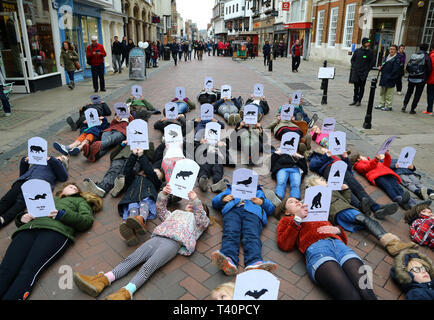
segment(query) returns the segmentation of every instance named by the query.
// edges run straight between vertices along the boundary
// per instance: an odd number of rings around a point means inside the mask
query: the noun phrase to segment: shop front
[[[274,41],[276,41],[280,44],[283,43],[283,54],[281,51],[281,54],[285,57],[287,57],[288,53],[288,30],[285,29],[283,24],[276,24],[274,27]]]
[[[292,46],[296,40],[299,40],[302,46],[302,50],[301,54],[304,60],[308,59],[309,43],[310,45],[311,28],[312,24],[309,22],[301,22],[299,23],[293,23],[285,24],[284,27],[289,33],[288,37],[289,41],[288,51]]]
[[[273,35],[274,33],[274,21],[275,21],[274,17],[270,17],[263,20],[253,22],[253,31],[257,32],[258,36],[258,46],[261,51],[263,49],[262,48],[266,41],[269,41],[270,44],[272,44],[274,39]]]

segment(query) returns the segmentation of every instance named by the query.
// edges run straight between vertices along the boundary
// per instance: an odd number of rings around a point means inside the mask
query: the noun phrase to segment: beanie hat
[[[360,153],[357,152],[349,156],[349,161],[350,159],[351,166],[355,166],[354,165],[358,160],[360,156]]]
[[[366,43],[366,42],[370,42],[370,39],[365,37],[365,38],[362,39],[362,45]]]

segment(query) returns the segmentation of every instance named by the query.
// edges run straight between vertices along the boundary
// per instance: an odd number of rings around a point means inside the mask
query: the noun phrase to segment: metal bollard
[[[371,129],[372,125],[371,126],[372,116],[372,112],[375,94],[378,77],[376,78],[371,79],[370,93],[369,98],[366,115],[365,118],[363,125],[363,128],[366,129]]]
[[[272,72],[273,70],[273,55],[274,54],[270,53],[270,56],[268,64],[268,71]]]
[[[327,99],[328,83],[328,79],[322,79],[321,88],[323,91],[323,93],[321,103],[322,105],[327,104]],[[324,60],[323,67],[327,67],[327,60]]]

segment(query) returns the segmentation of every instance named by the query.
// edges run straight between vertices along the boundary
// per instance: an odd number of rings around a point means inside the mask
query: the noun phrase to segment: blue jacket
[[[326,154],[321,154],[316,152],[312,152],[314,153],[308,158],[309,162],[309,170],[310,170],[317,173],[322,176],[324,176],[324,171],[330,164],[331,166],[334,161],[334,159],[330,157]],[[351,167],[352,167],[350,162],[348,158],[344,158],[340,157],[342,161],[346,162],[348,166],[346,170],[352,173]]]
[[[422,177],[417,173],[416,172],[416,168],[415,165],[413,170],[411,170],[407,168],[396,168],[395,166],[398,160],[399,159],[392,159],[391,162],[390,168],[394,171],[399,175],[417,175],[418,177]]]
[[[267,223],[267,217],[273,213],[275,208],[273,204],[266,198],[264,193],[258,184],[258,189],[256,195],[257,198],[261,198],[264,202],[262,206],[257,205],[250,200],[245,200],[244,209],[245,210],[258,216],[261,221],[265,226]],[[222,200],[225,196],[231,194],[231,186],[228,184],[228,188],[223,192],[216,196],[212,200],[212,205],[214,209],[221,211],[223,216],[229,212],[241,202],[241,198],[237,198],[225,204]]]
[[[409,288],[407,292],[406,293],[406,299],[409,300],[434,300],[434,280],[430,281],[432,282],[424,283],[419,283],[413,282],[408,286]]]
[[[395,87],[397,81],[401,74],[401,70],[400,57],[397,53],[392,59],[387,62],[386,63],[387,55],[385,58],[382,65],[380,82],[380,86],[382,87],[391,88]]]
[[[81,135],[84,131],[87,134],[93,134],[95,137],[95,141],[100,138],[101,133],[106,129],[108,128],[110,124],[109,123],[105,117],[102,120],[102,124],[98,126],[95,126],[90,128],[86,125],[80,129],[80,133]]]
[[[22,157],[20,164],[20,175],[17,181],[27,180],[34,179],[40,179],[49,182],[53,190],[56,180],[62,182],[66,182],[68,178],[68,174],[65,167],[63,166],[62,162],[54,157],[52,157],[47,161],[47,165],[29,165],[29,163],[24,160],[26,158]]]

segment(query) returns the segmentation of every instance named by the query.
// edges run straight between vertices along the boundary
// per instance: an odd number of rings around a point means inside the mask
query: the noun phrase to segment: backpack
[[[409,73],[409,77],[414,77],[423,76],[425,72],[426,67],[425,66],[425,53],[422,52],[418,53],[412,54],[408,63],[406,69]]]

